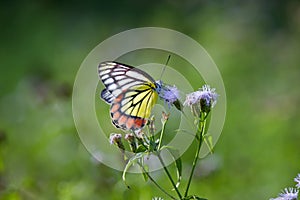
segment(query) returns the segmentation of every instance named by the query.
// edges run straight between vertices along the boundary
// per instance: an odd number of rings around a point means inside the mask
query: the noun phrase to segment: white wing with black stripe
[[[99,64],[98,69],[98,73],[100,78],[104,84],[107,90],[115,97],[116,97],[124,91],[134,86],[143,85],[150,83],[154,83],[154,82],[153,78],[143,71],[139,69],[135,68],[131,66],[115,62],[110,61],[106,61]]]

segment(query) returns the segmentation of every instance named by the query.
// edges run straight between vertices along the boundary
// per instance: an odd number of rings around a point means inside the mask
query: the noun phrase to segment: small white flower
[[[120,150],[124,151],[125,149],[125,148],[122,142],[122,135],[120,134],[115,133],[111,133],[110,138],[110,140],[109,138],[111,144],[114,144],[118,146]]]
[[[152,200],[165,200],[163,198],[159,197],[153,197]]]
[[[283,200],[297,200],[298,196],[298,191],[299,193],[298,189],[294,188],[285,188],[279,195],[279,197],[283,198]]]
[[[300,188],[300,175],[299,173],[295,179],[294,177],[294,181],[297,183],[296,186],[298,188]]]
[[[121,142],[122,135],[121,134],[113,133],[110,135],[110,143],[112,144],[116,144],[120,142]]]

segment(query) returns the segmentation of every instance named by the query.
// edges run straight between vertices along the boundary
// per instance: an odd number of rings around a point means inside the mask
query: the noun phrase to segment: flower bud
[[[136,148],[137,148],[136,144],[136,140],[135,136],[131,133],[129,133],[125,135],[125,140],[127,140],[130,145],[130,147],[132,151],[132,152],[136,152]]]
[[[161,118],[163,124],[164,123],[168,120],[170,114],[168,114],[163,111],[162,114],[162,120]]]
[[[152,116],[149,121],[149,125],[147,126],[149,126],[149,130],[151,134],[154,134],[156,130],[154,122],[155,122],[155,120],[154,116]]]
[[[122,140],[122,136],[121,134],[113,133],[110,135],[110,143],[113,144],[117,145],[119,148],[120,149],[123,151],[125,150],[125,148],[123,144],[121,138]]]

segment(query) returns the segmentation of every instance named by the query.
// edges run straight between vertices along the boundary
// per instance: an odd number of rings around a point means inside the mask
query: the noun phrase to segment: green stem
[[[163,137],[166,124],[167,121],[166,121],[162,123],[162,128],[159,140],[159,142],[157,150],[159,151],[161,147],[162,139]]]
[[[194,159],[193,161],[192,168],[188,181],[188,183],[185,192],[184,197],[187,197],[189,188],[192,180],[195,168],[197,164],[198,159],[200,151],[203,141],[204,137],[204,133],[206,121],[206,114],[201,112],[199,119],[198,125],[198,129],[197,132],[196,137],[198,140],[198,144]]]
[[[152,181],[154,185],[158,187],[162,192],[171,198],[171,199],[176,200],[176,198],[170,194],[157,183],[153,178],[146,170],[140,162],[138,162],[139,165],[142,169],[144,174],[145,173],[148,177],[151,181]]]
[[[179,198],[182,199],[182,197],[173,179],[164,162],[160,154],[160,150],[161,146],[164,133],[166,125],[166,124],[168,120],[167,119],[162,122],[162,128],[159,140],[159,142],[157,150],[157,155],[164,169],[164,170],[168,177],[171,183]]]
[[[170,181],[171,181],[172,185],[176,192],[179,198],[182,199],[182,195],[181,194],[176,186],[176,185],[172,177],[165,164],[160,154],[160,153],[159,151],[157,155],[164,169],[164,170],[166,173]]]

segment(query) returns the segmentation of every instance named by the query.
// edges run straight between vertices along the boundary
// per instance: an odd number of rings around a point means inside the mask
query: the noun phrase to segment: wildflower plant
[[[203,200],[206,198],[202,198],[197,195],[190,195],[189,190],[194,174],[195,169],[199,160],[199,155],[201,147],[206,138],[207,135],[205,126],[209,115],[217,100],[218,96],[214,89],[207,85],[205,85],[197,91],[187,94],[186,99],[183,105],[179,102],[179,90],[174,86],[168,86],[162,85],[160,94],[160,98],[170,107],[174,105],[177,108],[182,111],[182,106],[189,106],[194,117],[194,124],[196,127],[196,133],[194,133],[197,146],[192,164],[192,168],[189,175],[185,186],[179,187],[182,179],[182,162],[177,149],[175,147],[164,145],[164,137],[168,120],[171,117],[169,113],[162,112],[161,119],[162,127],[159,133],[157,135],[155,124],[154,126],[155,117],[153,116],[149,119],[147,124],[143,129],[134,131],[126,131],[124,139],[121,134],[111,134],[110,139],[111,144],[116,145],[124,155],[124,159],[126,160],[126,165],[123,172],[122,178],[126,185],[129,187],[126,181],[126,175],[128,171],[133,165],[138,166],[142,173],[145,180],[149,180],[168,197],[175,200],[187,200],[192,199]],[[165,189],[153,178],[146,163],[144,162],[150,154],[156,157],[162,166],[166,176],[172,186],[172,190]],[[163,150],[167,150],[173,158],[177,174],[174,178],[164,161]],[[153,199],[163,199],[159,197],[153,197]],[[123,145],[125,141],[127,144]],[[128,149],[124,150],[126,146]]]

